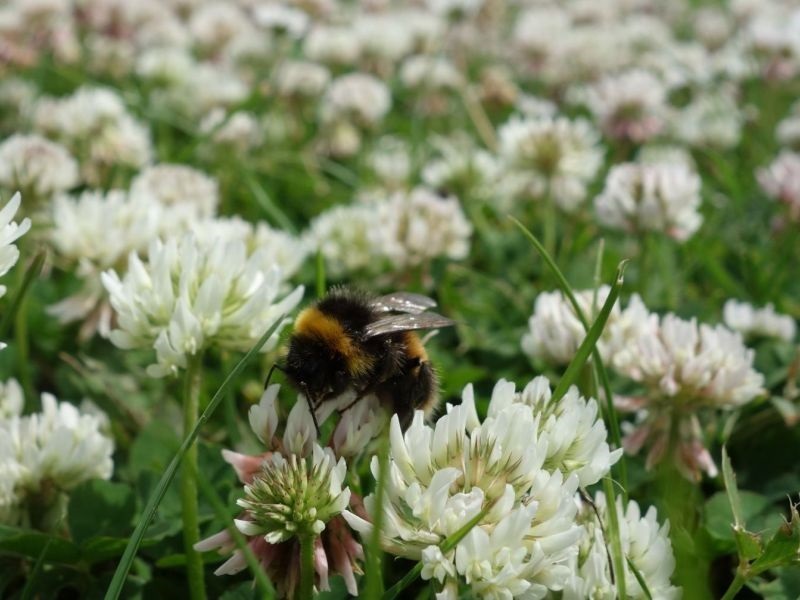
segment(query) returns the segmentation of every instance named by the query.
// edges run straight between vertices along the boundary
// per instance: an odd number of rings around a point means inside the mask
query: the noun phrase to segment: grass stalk
[[[389,438],[387,429],[381,437],[378,450],[379,470],[376,479],[375,502],[376,509],[366,562],[366,578],[364,594],[364,598],[380,598],[384,591],[383,576],[383,554],[381,540],[382,527],[384,514],[383,509],[386,491],[386,479],[388,475],[389,459]]]
[[[313,586],[315,577],[314,560],[314,551],[315,537],[312,533],[299,536],[300,548],[300,565],[299,584],[296,597],[297,600],[310,600],[313,596]]]
[[[187,578],[191,600],[204,600],[206,596],[205,589],[203,560],[201,556],[193,547],[199,540],[199,512],[196,473],[197,475],[198,448],[196,444],[191,444],[185,453],[181,472],[180,489],[183,523],[183,536],[186,559]],[[198,419],[199,411],[199,398],[202,381],[202,355],[198,354],[190,357],[184,377],[183,400],[183,426],[184,436],[188,436]]]

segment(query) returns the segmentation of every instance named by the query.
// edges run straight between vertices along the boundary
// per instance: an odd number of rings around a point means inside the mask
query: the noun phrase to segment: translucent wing
[[[410,314],[392,315],[379,319],[367,326],[364,337],[369,338],[381,335],[405,331],[424,329],[430,329],[455,325],[455,321],[435,313],[424,312],[419,314]]]
[[[373,309],[379,312],[398,312],[415,314],[419,314],[430,308],[436,306],[436,302],[432,299],[423,295],[406,292],[396,292],[376,298],[370,303]]]

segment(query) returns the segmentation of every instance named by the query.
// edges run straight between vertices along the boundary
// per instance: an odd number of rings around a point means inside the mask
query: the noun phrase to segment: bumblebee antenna
[[[285,373],[285,369],[276,362],[272,366],[269,371],[267,377],[265,381],[264,387],[265,391],[269,386],[270,381],[273,373],[276,369],[284,373]]]
[[[306,382],[300,382],[300,384],[303,389],[304,393],[313,422],[316,430],[317,438],[321,437],[321,432],[316,416],[314,403],[312,402]]]

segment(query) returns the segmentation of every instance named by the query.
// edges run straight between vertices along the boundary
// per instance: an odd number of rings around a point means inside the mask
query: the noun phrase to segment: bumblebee
[[[421,339],[414,331],[452,326],[455,322],[438,314],[426,311],[436,305],[435,301],[422,295],[401,292],[375,297],[347,288],[334,288],[327,295],[299,314],[295,322],[284,366],[274,366],[284,372],[289,382],[306,396],[317,430],[315,411],[322,403],[334,399],[348,389],[356,391],[356,399],[345,410],[372,392],[391,410],[398,415],[402,426],[407,428],[415,410],[432,411],[438,400],[437,378]]]

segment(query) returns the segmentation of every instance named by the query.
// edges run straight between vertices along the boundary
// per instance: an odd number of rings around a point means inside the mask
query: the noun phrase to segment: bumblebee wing
[[[370,306],[377,312],[398,312],[415,314],[419,314],[430,308],[436,306],[436,302],[432,299],[423,295],[406,292],[396,292],[376,298],[370,302]]]
[[[369,338],[381,335],[406,331],[437,328],[455,325],[455,321],[435,313],[425,312],[418,314],[409,314],[393,315],[382,318],[375,321],[366,327],[364,337]]]

